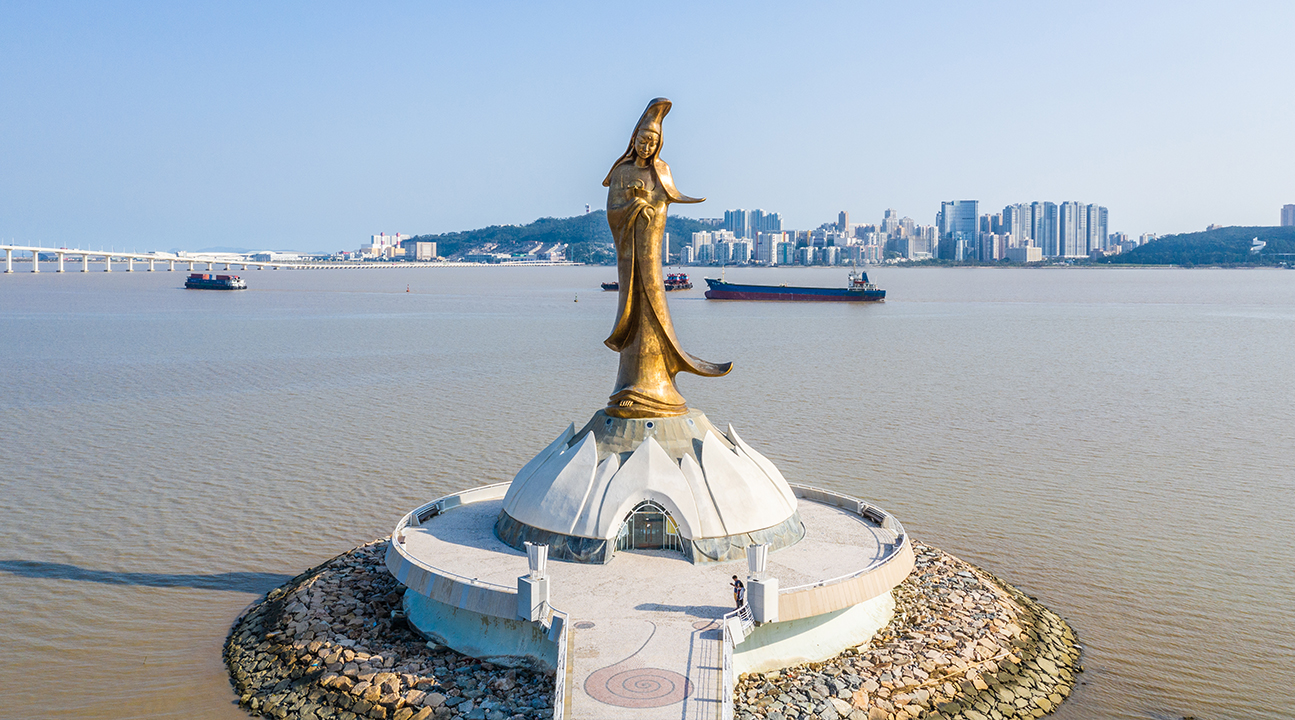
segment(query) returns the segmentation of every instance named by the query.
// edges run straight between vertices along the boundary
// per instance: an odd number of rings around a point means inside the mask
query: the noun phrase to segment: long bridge
[[[239,265],[243,271],[253,266],[257,269],[367,269],[433,267],[470,267],[488,265],[558,266],[579,264],[573,262],[528,260],[494,263],[479,263],[436,261],[400,262],[332,261],[268,261],[254,260],[233,254],[203,254],[141,253],[14,245],[0,245],[5,254],[5,273],[12,273],[15,260],[31,262],[31,272],[40,273],[40,254],[56,255],[54,262],[57,266],[56,272],[65,273],[67,257],[80,260],[80,272],[89,272],[89,265],[92,258],[103,263],[105,272],[112,272],[112,262],[125,263],[126,272],[134,272],[136,263],[147,263],[147,270],[153,272],[159,263],[166,263],[167,271],[174,271],[177,264],[186,265],[189,272],[204,264],[209,272],[223,263],[225,271]],[[29,257],[15,256],[15,253],[30,253]]]

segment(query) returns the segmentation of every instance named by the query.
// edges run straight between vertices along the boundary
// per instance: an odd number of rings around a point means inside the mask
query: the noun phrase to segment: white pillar
[[[548,546],[525,542],[527,552],[529,574],[518,578],[517,585],[518,590],[517,599],[518,604],[517,613],[520,619],[533,622],[543,620],[544,610],[549,600],[549,584],[546,576],[547,554]]]
[[[133,272],[133,266],[135,259],[133,256],[127,256],[126,261],[127,259],[127,272]]]
[[[32,251],[32,273],[39,273],[39,252],[39,250]]]
[[[13,272],[12,267],[12,256],[13,252],[11,248],[6,248],[6,266],[5,273],[9,274]]]
[[[175,269],[175,261],[173,260],[169,260],[169,266],[168,270],[173,272]]]
[[[64,273],[64,261],[65,253],[56,253],[58,262],[57,273]]]
[[[82,273],[88,272],[88,254],[82,254]]]
[[[105,268],[105,272],[112,272],[111,263],[111,255],[104,255]]]
[[[746,585],[747,599],[754,620],[759,623],[776,622],[779,617],[779,609],[778,598],[779,584],[777,578],[767,578],[761,579],[749,578]]]
[[[149,266],[148,271],[152,273],[155,269],[155,259],[151,258],[150,258],[148,262],[149,262]]]
[[[767,577],[767,560],[770,544],[752,544],[745,547],[749,573],[746,585],[746,600],[755,621],[761,623],[776,621],[779,617],[778,596],[779,584],[777,578]]]
[[[194,262],[189,260],[188,265],[188,271],[191,272],[194,270]]]

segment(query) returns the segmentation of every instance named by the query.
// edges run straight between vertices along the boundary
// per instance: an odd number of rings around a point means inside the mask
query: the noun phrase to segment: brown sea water
[[[407,509],[447,491],[506,479],[572,421],[581,424],[606,401],[617,360],[601,343],[612,323],[616,296],[596,289],[615,274],[608,268],[469,268],[371,271],[246,271],[246,293],[183,291],[181,272],[0,275],[0,718],[240,718],[219,655],[225,632],[243,606],[300,570],[385,533]],[[890,299],[881,305],[706,302],[699,268],[691,270],[698,289],[669,296],[684,349],[708,360],[736,363],[728,378],[680,377],[683,395],[720,425],[730,422],[792,480],[858,494],[895,512],[915,536],[999,573],[1071,621],[1086,647],[1084,682],[1056,718],[1290,718],[1295,700],[1295,272],[1272,270],[873,270]],[[812,269],[729,270],[729,279],[771,283],[840,285],[845,271]]]

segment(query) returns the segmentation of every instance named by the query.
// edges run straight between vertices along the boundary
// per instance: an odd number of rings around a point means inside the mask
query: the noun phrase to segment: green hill
[[[1278,253],[1295,253],[1295,227],[1225,227],[1201,232],[1169,235],[1141,246],[1130,252],[1105,258],[1099,261],[1112,264],[1177,265],[1185,266],[1200,265],[1269,265],[1295,261],[1295,256],[1279,256]],[[1254,237],[1268,244],[1258,253],[1250,252]]]
[[[495,252],[518,252],[528,250],[537,242],[547,244],[569,244],[568,257],[575,261],[611,264],[615,262],[611,233],[603,209],[567,218],[541,218],[527,225],[492,226],[474,230],[449,233],[415,236],[413,240],[437,242],[440,256],[450,257],[479,249],[493,243]],[[668,215],[666,229],[670,236],[671,252],[678,253],[683,244],[691,242],[692,232],[714,229],[709,225],[691,218]]]

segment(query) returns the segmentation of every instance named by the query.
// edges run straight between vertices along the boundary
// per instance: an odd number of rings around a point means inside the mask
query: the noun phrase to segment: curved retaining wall
[[[779,621],[789,621],[827,614],[869,601],[888,592],[906,578],[914,567],[914,557],[911,543],[899,521],[887,512],[869,503],[832,491],[801,485],[792,485],[792,489],[799,498],[843,508],[896,533],[892,551],[874,564],[850,574],[806,585],[784,588],[779,591]]]
[[[1032,720],[1054,711],[1069,694],[1082,670],[1076,635],[1066,622],[1033,598],[986,571],[919,542],[914,545],[918,568],[893,592],[897,608],[891,623],[868,642],[828,660],[774,671],[744,675],[736,688],[737,713],[745,720],[771,720],[792,715],[865,720]]]
[[[405,549],[405,531],[456,507],[482,501],[503,499],[511,482],[503,482],[447,495],[419,507],[402,518],[395,527],[384,560],[391,574],[420,598],[405,596],[404,607],[412,624],[420,629],[436,624],[442,631],[430,633],[457,650],[470,653],[481,646],[480,638],[473,638],[471,625],[491,627],[496,638],[509,637],[513,647],[542,666],[554,668],[553,720],[562,720],[565,712],[565,685],[569,631],[567,614],[546,606],[544,619],[537,627],[518,619],[518,589],[460,575],[415,558]]]
[[[814,648],[798,648],[797,654],[803,650],[818,656],[835,654],[864,639],[858,632],[869,633],[885,623],[866,620],[846,623],[850,630],[833,641],[817,632],[826,629],[830,635],[831,618],[823,623],[795,623],[814,617],[841,613],[849,608],[870,603],[888,593],[907,578],[914,568],[915,559],[911,541],[900,522],[886,511],[862,500],[821,488],[792,484],[791,488],[798,498],[840,507],[895,533],[892,551],[871,565],[850,574],[805,585],[780,589],[778,596],[778,622],[772,624],[769,641],[795,645],[796,631],[800,628],[814,637],[806,643]],[[722,720],[733,720],[735,711],[734,696],[739,666],[764,667],[780,665],[770,653],[757,650],[744,664],[736,661],[737,647],[755,631],[748,623],[737,622],[734,616],[740,613],[729,613],[722,627]],[[879,611],[888,618],[893,612],[893,605]]]
[[[404,545],[405,531],[455,507],[481,501],[502,499],[510,483],[498,483],[444,496],[422,506],[403,517],[395,527],[385,559],[386,564],[393,576],[408,588],[421,595],[454,608],[465,610],[494,618],[513,619],[517,617],[517,588],[478,580],[436,567],[408,553]]]

